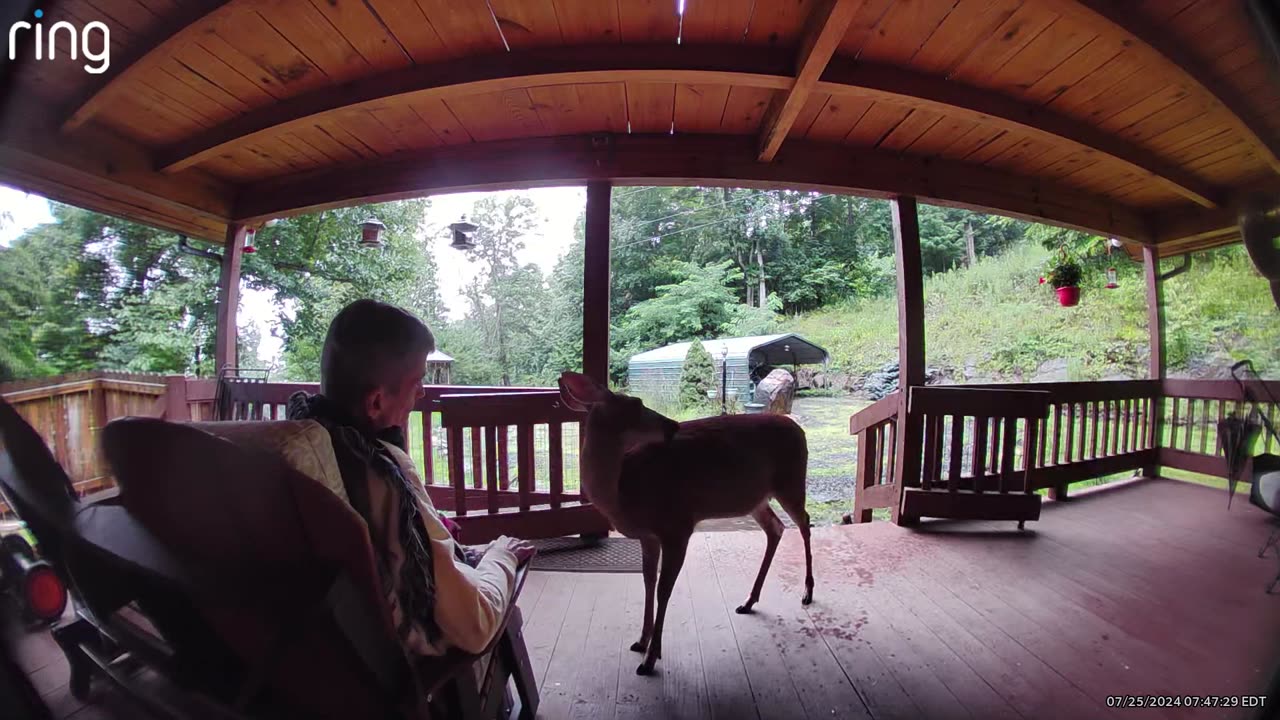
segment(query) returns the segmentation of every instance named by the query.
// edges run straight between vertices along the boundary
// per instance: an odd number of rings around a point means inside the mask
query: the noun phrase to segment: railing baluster
[[[1035,461],[1034,465],[1030,464],[1032,455],[1028,455],[1028,468],[1040,468],[1045,466],[1045,444],[1042,442],[1036,445],[1034,457]],[[1047,431],[1048,415],[1036,420],[1036,437],[1043,438]]]
[[[550,507],[555,508],[560,508],[563,491],[563,448],[562,427],[561,423],[554,422],[549,424],[548,438],[549,442],[549,477]]]
[[[959,490],[963,469],[963,442],[965,430],[965,417],[957,415],[951,415],[951,424],[950,457],[948,479],[948,489],[953,492]]]
[[[463,427],[450,427],[447,432],[448,451],[447,456],[450,483],[455,489],[455,515],[462,516],[467,514],[465,475],[464,460],[466,452],[463,437]]]
[[[1000,470],[999,491],[1004,494],[1012,486],[1015,470],[1015,444],[1017,432],[1017,420],[1013,418],[998,418],[997,420],[1002,428],[1003,444],[1000,462]]]
[[[926,416],[924,423],[925,439],[923,477],[923,488],[927,490],[933,489],[933,485],[939,481],[941,458],[940,454],[942,415],[933,414]]]
[[[1000,438],[1002,418],[997,417],[990,418],[990,426],[988,434],[989,440],[988,456],[990,465],[990,472],[993,476],[998,473],[1000,469],[998,463],[1000,460]]]
[[[973,490],[980,493],[983,489],[982,484],[982,478],[986,473],[987,434],[989,423],[989,417],[974,417],[974,440],[972,453],[973,457],[972,465],[973,483]]]
[[[521,511],[526,511],[530,509],[530,494],[537,488],[534,476],[534,448],[533,425],[523,424],[518,426],[516,438],[517,446],[517,478],[520,507]]]
[[[435,485],[433,448],[432,415],[431,410],[423,410],[421,414],[421,431],[423,465],[421,472],[426,485]]]
[[[1177,442],[1179,414],[1179,408],[1182,398],[1172,397],[1171,402],[1172,419],[1170,423],[1170,434],[1168,447],[1173,448],[1178,447]]]
[[[484,428],[485,456],[487,468],[485,473],[488,508],[489,514],[496,514],[500,512],[500,505],[498,493],[499,488],[498,465],[497,428],[491,425]]]
[[[472,467],[473,471],[472,480],[472,484],[474,488],[479,489],[483,487],[482,437],[479,427],[469,428],[471,437]]]
[[[509,468],[508,426],[501,425],[496,427],[497,443],[497,455],[498,477],[499,486],[501,490],[506,491],[510,489],[511,483]]]
[[[1082,404],[1081,423],[1081,459],[1095,459],[1099,457],[1098,443],[1099,435],[1099,418],[1098,401],[1087,401]]]
[[[1052,464],[1056,466],[1062,464],[1062,427],[1063,423],[1062,418],[1065,409],[1062,403],[1058,402],[1052,406],[1054,423],[1053,431],[1052,448],[1050,454]]]
[[[874,475],[879,452],[877,445],[877,430],[874,426],[863,430],[857,435],[858,439],[855,494],[862,498],[862,492],[876,484],[878,480]],[[872,518],[872,508],[859,508],[855,502],[855,511],[859,516],[855,519],[859,522],[870,522]]]
[[[1065,463],[1069,464],[1075,461],[1076,457],[1075,450],[1075,430],[1076,428],[1075,401],[1072,401],[1067,404],[1067,425],[1065,455]]]
[[[1217,402],[1217,425],[1215,425],[1215,432],[1214,455],[1218,454],[1222,449],[1222,440],[1221,435],[1217,431],[1225,419],[1225,411],[1226,401],[1219,399]]]

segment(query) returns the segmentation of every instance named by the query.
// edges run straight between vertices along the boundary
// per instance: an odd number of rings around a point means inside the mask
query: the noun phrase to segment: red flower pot
[[[1079,296],[1080,290],[1078,286],[1056,287],[1056,291],[1060,305],[1064,307],[1071,307],[1077,305],[1079,301]]]

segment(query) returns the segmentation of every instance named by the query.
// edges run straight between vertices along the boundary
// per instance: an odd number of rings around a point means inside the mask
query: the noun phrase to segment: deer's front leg
[[[669,599],[685,558],[690,535],[684,535],[683,537],[666,539],[662,542],[661,560],[662,568],[657,590],[658,606],[652,634],[644,661],[637,669],[637,675],[651,675],[656,661],[661,655],[663,629],[664,621]]]
[[[658,574],[658,569],[661,552],[661,546],[656,538],[641,539],[643,576],[645,588],[645,600],[643,624],[640,640],[631,646],[632,651],[643,653],[647,650],[652,635],[654,611],[654,597]]]

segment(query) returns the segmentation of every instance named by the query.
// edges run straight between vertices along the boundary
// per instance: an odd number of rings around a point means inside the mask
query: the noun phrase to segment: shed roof
[[[740,359],[749,357],[754,350],[761,350],[769,364],[812,364],[826,362],[829,357],[827,351],[795,334],[776,334],[770,335],[702,340],[703,346],[717,360],[725,350],[729,359]],[[639,363],[652,365],[670,363],[683,363],[693,342],[683,342],[669,345],[632,356],[629,362],[633,365]]]
[[[59,47],[56,59],[35,60],[34,32],[20,33],[0,86],[0,182],[75,204],[221,242],[229,222],[254,223],[324,207],[453,191],[583,183],[739,185],[909,196],[1085,229],[1179,251],[1236,240],[1236,203],[1246,191],[1280,192],[1280,82],[1265,38],[1276,22],[1264,2],[1064,0],[703,0],[617,3],[598,0],[371,0],[364,2],[289,0],[50,0],[42,3],[44,29],[66,19],[77,29],[96,19],[110,27],[111,60],[104,73]],[[13,2],[0,9],[0,23],[29,20],[30,3]]]
[[[449,363],[453,362],[454,358],[438,350],[433,350],[427,357],[427,362],[438,362]]]

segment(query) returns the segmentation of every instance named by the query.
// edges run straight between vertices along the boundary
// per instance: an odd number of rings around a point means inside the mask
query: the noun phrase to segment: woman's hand
[[[501,536],[490,544],[489,549],[498,548],[502,548],[507,550],[515,556],[518,564],[523,564],[535,554],[536,550],[530,541],[517,539],[506,536]]]

